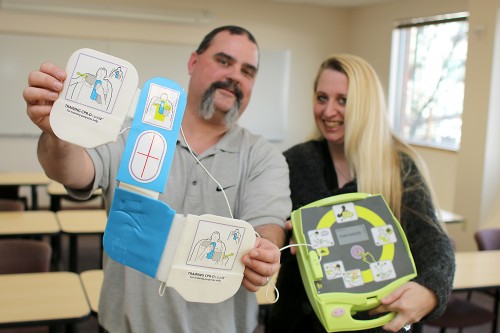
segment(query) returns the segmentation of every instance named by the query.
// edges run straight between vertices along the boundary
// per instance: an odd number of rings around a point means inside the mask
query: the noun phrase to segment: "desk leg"
[[[31,198],[32,202],[31,203],[31,209],[34,210],[38,210],[38,200],[37,189],[37,185],[31,185]]]
[[[60,270],[61,258],[61,234],[56,234],[58,235],[52,235],[50,239],[52,248],[53,249],[52,254],[52,263],[54,270]]]
[[[496,333],[497,331],[498,319],[498,315],[500,299],[500,289],[498,288],[496,288],[494,294],[494,318],[492,324],[492,333]]]
[[[50,203],[50,210],[54,212],[56,212],[60,210],[61,202],[60,204],[60,199],[58,196],[52,195],[51,194]]]
[[[69,261],[69,267],[70,271],[77,273],[78,250],[78,240],[77,235],[73,234],[70,234],[69,243],[70,250]]]

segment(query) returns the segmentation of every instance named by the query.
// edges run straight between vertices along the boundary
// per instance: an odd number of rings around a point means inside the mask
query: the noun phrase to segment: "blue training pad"
[[[110,258],[124,265],[135,269],[151,277],[155,277],[173,220],[176,212],[166,204],[160,201],[116,187],[114,198],[103,238],[103,247]]]

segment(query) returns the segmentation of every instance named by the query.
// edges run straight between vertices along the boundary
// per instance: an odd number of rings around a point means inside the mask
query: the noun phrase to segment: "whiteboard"
[[[110,54],[128,61],[136,67],[139,75],[139,88],[150,78],[156,76],[166,77],[177,82],[187,90],[189,78],[187,67],[189,56],[196,46],[160,43],[146,43],[72,38],[32,35],[0,33],[0,93],[2,122],[0,120],[0,135],[39,136],[40,130],[26,117],[26,105],[22,96],[23,89],[27,86],[28,73],[39,68],[41,62],[53,62],[64,69],[71,53],[81,48],[91,48]],[[240,119],[239,123],[255,133],[262,135],[271,141],[279,142],[284,139],[287,118],[290,63],[290,50],[261,50],[260,67],[250,103]]]

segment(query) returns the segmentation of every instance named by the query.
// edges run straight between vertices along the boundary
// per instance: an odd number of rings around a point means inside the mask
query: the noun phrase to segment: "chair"
[[[48,272],[50,268],[52,249],[50,245],[43,241],[27,239],[0,239],[0,274],[14,274],[23,273]]]
[[[25,205],[23,201],[15,199],[4,199],[0,198],[0,211],[21,211],[25,210]]]
[[[42,241],[26,239],[0,239],[0,274],[18,274],[25,273],[48,272],[50,268],[52,249],[48,243]],[[0,333],[49,333],[50,329],[48,326],[35,326],[33,327],[23,327],[0,329]]]
[[[440,327],[440,333],[445,333],[447,328],[458,328],[458,333],[461,333],[463,328],[481,325],[492,321],[492,333],[496,332],[496,315],[491,311],[481,306],[476,304],[470,300],[470,293],[467,298],[461,297],[460,292],[452,292],[448,301],[448,304],[443,314],[439,318],[426,322],[425,325],[436,327]],[[454,240],[451,240],[454,249],[456,249]]]
[[[478,305],[467,299],[462,298],[455,292],[451,293],[446,310],[439,318],[425,323],[425,325],[436,327],[440,327],[440,333],[445,333],[447,328],[458,328],[458,332],[461,333],[463,328],[480,325],[494,321],[494,314],[490,311]],[[495,332],[495,327],[493,327],[493,332]]]
[[[476,231],[474,235],[475,240],[479,250],[481,251],[492,250],[500,250],[500,228],[493,228],[489,229],[484,229]]]

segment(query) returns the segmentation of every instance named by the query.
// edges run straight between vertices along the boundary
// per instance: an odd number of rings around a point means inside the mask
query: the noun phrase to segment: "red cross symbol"
[[[147,131],[140,134],[137,138],[130,162],[129,166],[132,177],[138,181],[144,183],[151,182],[157,178],[161,170],[162,163],[165,156],[166,144],[164,137],[157,132],[153,131]]]

